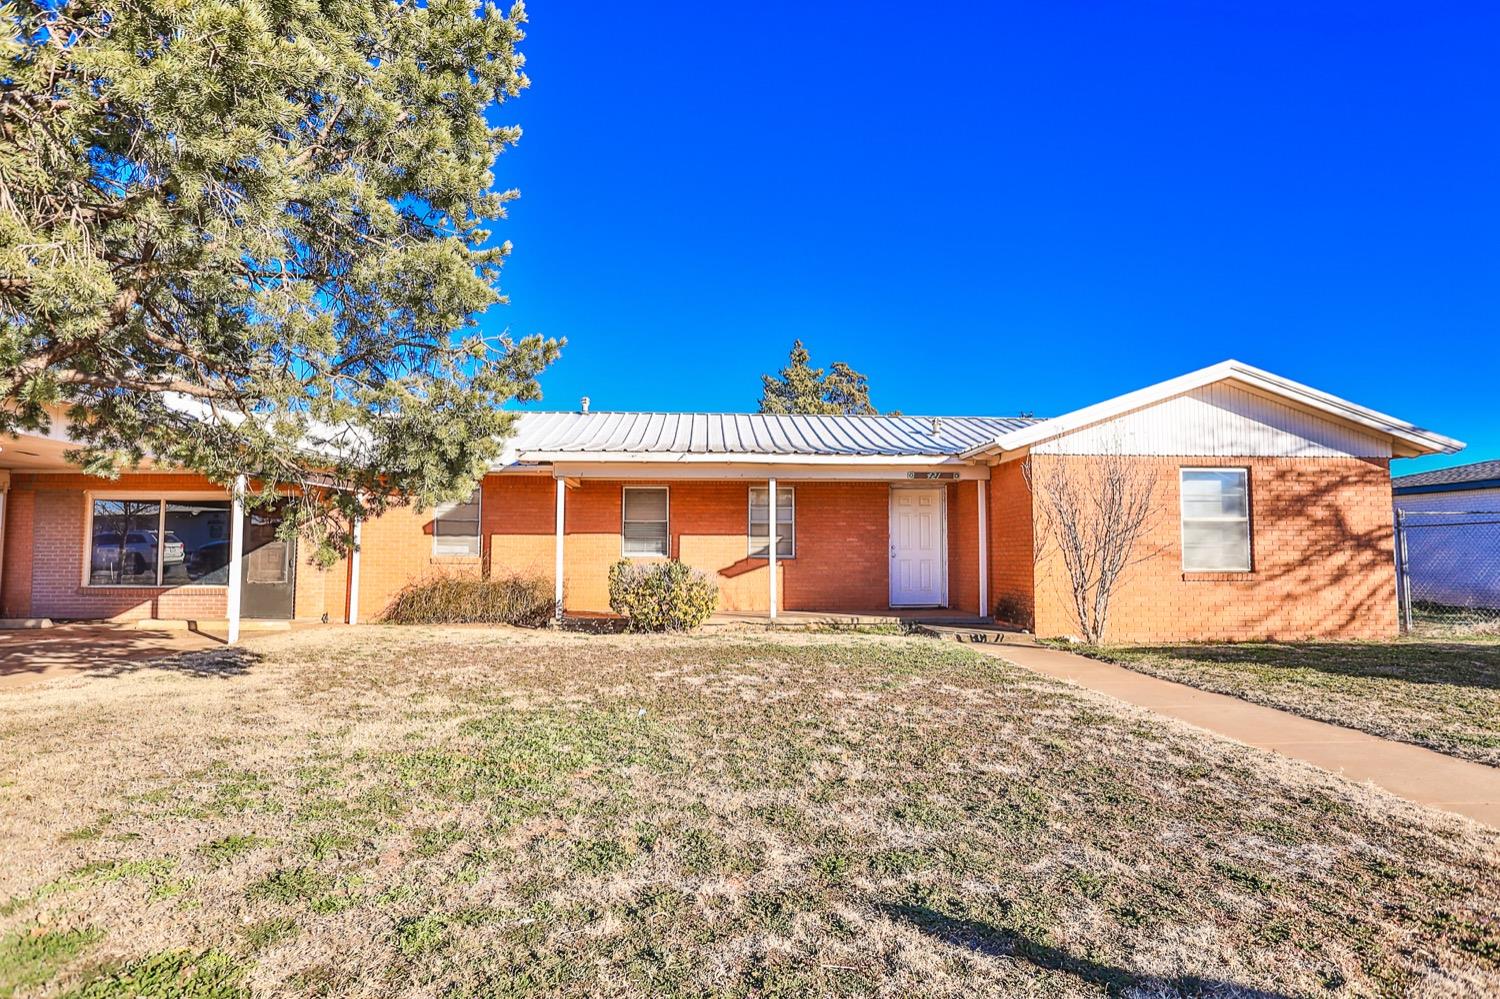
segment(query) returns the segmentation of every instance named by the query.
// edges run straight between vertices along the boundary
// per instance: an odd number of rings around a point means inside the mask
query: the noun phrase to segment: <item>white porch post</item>
[[[4,571],[4,555],[6,531],[6,519],[8,492],[10,481],[10,472],[5,470],[0,470],[0,589],[3,589]],[[3,608],[0,608],[0,615],[3,615]]]
[[[774,621],[777,617],[778,592],[777,577],[777,546],[778,542],[777,529],[778,516],[777,497],[777,480],[773,477],[768,479],[768,540],[769,618]]]
[[[227,597],[227,642],[234,645],[239,640],[241,611],[242,569],[244,534],[244,505],[243,498],[246,486],[245,476],[237,475],[232,488],[229,573]]]
[[[352,527],[353,547],[350,556],[349,571],[348,625],[356,625],[359,620],[360,572],[361,560],[363,496],[359,498],[361,515],[357,515]]]
[[[555,528],[555,612],[557,620],[561,621],[563,617],[564,585],[564,529],[566,482],[559,476],[555,481],[556,491]]]
[[[977,480],[976,485],[978,508],[977,514],[978,532],[978,591],[979,613],[982,618],[989,617],[988,592],[989,572],[987,526],[987,480]]]

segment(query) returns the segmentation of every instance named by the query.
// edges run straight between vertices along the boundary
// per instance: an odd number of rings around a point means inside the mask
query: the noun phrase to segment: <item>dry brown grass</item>
[[[0,747],[0,995],[81,995],[624,996],[1487,995],[1500,983],[1500,838],[1470,823],[1377,794],[1311,768],[1219,740],[952,646],[915,638],[847,636],[669,638],[526,633],[502,628],[370,628],[255,637],[247,657],[206,653],[164,666],[132,666],[2,695]]]
[[[1090,652],[1138,671],[1431,749],[1494,766],[1500,766],[1500,642],[1482,638],[1410,638],[1387,642],[1269,642],[1109,648]]]

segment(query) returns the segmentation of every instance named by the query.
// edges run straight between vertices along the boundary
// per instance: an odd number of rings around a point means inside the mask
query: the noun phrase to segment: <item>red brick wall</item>
[[[979,605],[978,481],[962,481],[948,484],[946,500],[947,511],[948,559],[948,603],[950,608],[976,614],[980,612]]]
[[[33,616],[32,603],[32,556],[35,545],[33,522],[35,492],[21,476],[15,475],[5,501],[4,553],[0,568],[0,617],[21,618]]]
[[[1030,629],[1034,626],[1034,578],[1032,497],[1020,462],[1012,461],[992,467],[989,488],[989,557],[990,561],[989,610],[998,620]]]
[[[138,490],[144,496],[166,491],[203,491],[217,488],[201,476],[182,474],[132,474],[111,481],[73,474],[13,474],[9,502],[29,514],[30,526],[25,528],[26,513],[8,519],[5,600],[7,616],[96,619],[107,618],[131,619],[147,617],[202,619],[225,618],[227,587],[221,586],[137,587],[90,587],[83,585],[86,513],[85,489]],[[29,560],[22,553],[11,559],[18,544],[30,545]],[[29,608],[26,576],[29,561]]]
[[[1136,552],[1142,560],[1125,572],[1112,600],[1106,640],[1118,642],[1324,638],[1390,638],[1397,633],[1392,546],[1391,491],[1387,459],[1290,459],[1140,458],[1155,471],[1155,515]],[[1251,495],[1253,572],[1187,575],[1181,568],[1178,468],[1186,466],[1248,467]],[[1079,630],[1071,609],[1064,572],[1056,556],[1051,554],[1037,566],[1036,631],[1043,635],[1076,635]],[[1041,482],[1050,462],[1064,462],[1076,469],[1086,468],[1087,458],[1032,456]]]
[[[554,479],[540,475],[489,475],[481,482],[481,558],[434,555],[432,550],[433,510],[418,511],[411,507],[396,508],[366,523],[362,529],[360,580],[360,619],[366,621],[379,619],[402,586],[437,574],[482,572],[487,564],[492,575],[512,573],[539,575],[552,580],[554,563]],[[341,570],[347,582],[347,565]]]
[[[796,495],[796,556],[778,561],[780,605],[783,610],[875,611],[888,606],[888,484],[882,483],[786,482]],[[720,608],[729,611],[765,611],[770,603],[766,559],[748,559],[748,482],[685,482],[669,482],[670,554],[713,575],[720,588]],[[566,496],[565,585],[567,611],[577,613],[607,613],[608,609],[607,568],[620,558],[622,482],[586,479]],[[530,486],[521,488],[522,516],[529,526],[503,545],[493,536],[492,572],[509,567],[507,552],[535,562],[544,559],[549,578],[552,559],[551,510],[546,512],[547,537],[534,533],[543,522],[540,497],[528,498]],[[551,480],[544,480],[547,505],[555,502]]]

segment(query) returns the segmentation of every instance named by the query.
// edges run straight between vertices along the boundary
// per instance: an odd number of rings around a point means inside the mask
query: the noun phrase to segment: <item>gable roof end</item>
[[[1231,380],[1279,398],[1295,406],[1368,429],[1392,439],[1395,456],[1413,456],[1437,453],[1453,453],[1465,447],[1463,443],[1247,364],[1231,359],[1178,377],[1000,435],[961,454],[964,459],[1015,451],[1135,411],[1214,383]]]

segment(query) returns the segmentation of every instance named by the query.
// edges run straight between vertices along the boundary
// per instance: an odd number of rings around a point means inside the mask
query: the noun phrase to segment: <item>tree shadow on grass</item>
[[[91,678],[109,679],[142,672],[169,672],[206,679],[225,679],[247,675],[265,656],[260,653],[237,646],[168,654],[159,657],[139,659],[107,659],[92,663],[78,674]]]
[[[1398,642],[1258,642],[1231,644],[1195,644],[1136,646],[1123,651],[1184,661],[1227,666],[1240,665],[1292,669],[1311,669],[1328,675],[1362,679],[1389,679],[1412,683],[1432,683],[1500,690],[1500,643],[1405,640]]]
[[[989,956],[1004,957],[1027,962],[1039,968],[1068,974],[1083,982],[1103,989],[1111,996],[1192,997],[1202,999],[1291,999],[1286,994],[1254,988],[1236,983],[1193,976],[1158,977],[1145,975],[1072,955],[1058,948],[1031,940],[1017,932],[978,921],[950,916],[925,906],[906,904],[882,904],[875,908],[889,919],[909,925],[945,943]]]

